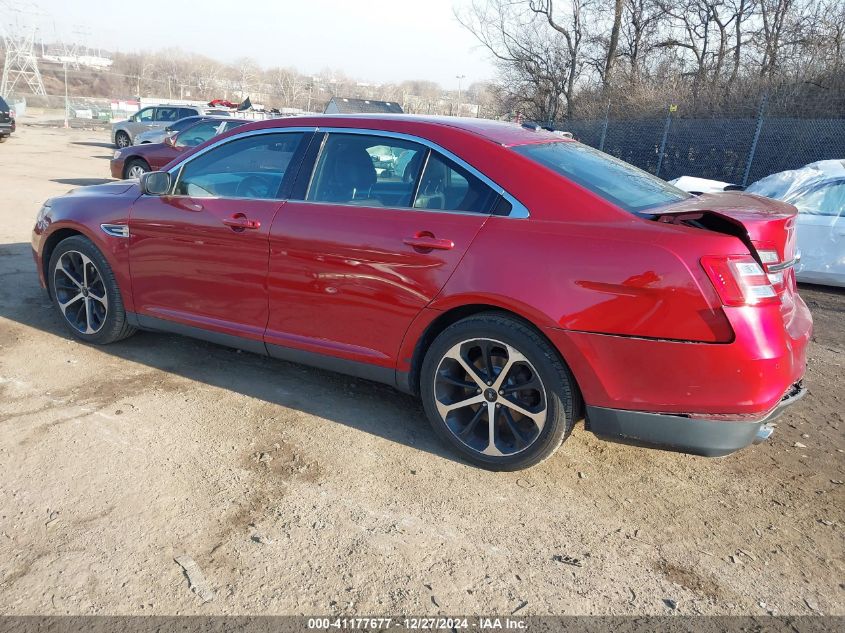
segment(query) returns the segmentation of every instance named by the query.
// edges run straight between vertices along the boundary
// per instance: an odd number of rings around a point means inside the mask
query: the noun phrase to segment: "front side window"
[[[498,194],[478,178],[449,159],[436,152],[432,151],[425,165],[414,202],[413,207],[423,209],[448,210],[489,213],[498,198]]]
[[[841,182],[817,187],[789,201],[798,209],[799,213],[809,215],[838,216],[845,215],[845,182]]]
[[[410,207],[423,161],[428,149],[419,144],[399,139],[377,136],[337,133],[331,133],[325,142],[314,170],[314,174],[305,199],[309,201],[367,206]]]
[[[155,112],[155,108],[146,108],[138,112],[136,116],[136,120],[140,122],[152,122]]]
[[[189,161],[183,166],[174,190],[174,194],[198,198],[225,197],[260,199],[278,199],[283,178],[303,137],[303,132],[281,132],[269,134],[262,134],[235,139],[212,149]]]
[[[627,211],[636,214],[652,208],[680,201],[689,198],[690,194],[652,175],[625,162],[582,144],[569,141],[559,141],[547,143],[518,146],[513,149],[537,163],[550,169]]]

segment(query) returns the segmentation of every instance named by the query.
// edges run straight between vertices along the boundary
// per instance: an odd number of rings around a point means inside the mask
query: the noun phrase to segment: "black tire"
[[[151,171],[150,165],[144,159],[138,158],[134,158],[126,162],[124,169],[123,176],[125,179],[139,177],[143,173],[146,173]],[[133,170],[141,170],[141,173],[135,173],[133,173]]]
[[[131,139],[127,133],[123,131],[118,131],[115,135],[115,146],[121,149],[129,147],[132,145]]]
[[[5,143],[10,137],[10,135],[4,135],[0,136],[0,143]]]
[[[102,345],[112,343],[131,336],[137,330],[128,323],[120,291],[112,269],[97,247],[86,237],[77,235],[65,239],[58,244],[51,255],[48,267],[47,275],[52,301],[63,323],[73,336],[85,342]],[[77,295],[85,295],[74,300]],[[64,301],[66,308],[61,308]]]
[[[581,406],[580,397],[575,380],[555,349],[532,327],[516,318],[496,313],[483,313],[462,320],[447,328],[436,338],[427,351],[420,374],[420,392],[426,414],[438,435],[469,462],[489,470],[512,471],[534,466],[549,457],[569,435]],[[482,401],[446,412],[445,419],[439,409],[469,399]],[[489,441],[489,411],[493,411],[494,441]],[[535,418],[515,411],[514,405]],[[470,376],[468,369],[476,370],[475,377]],[[498,382],[500,389],[497,393],[493,388]],[[466,364],[462,364],[454,354],[461,357]],[[463,440],[458,437],[458,433],[465,433]]]

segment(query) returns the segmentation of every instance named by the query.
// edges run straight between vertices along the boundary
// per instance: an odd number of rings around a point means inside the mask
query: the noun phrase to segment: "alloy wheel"
[[[102,275],[92,260],[87,256],[77,251],[70,250],[62,254],[57,261],[53,273],[54,290],[58,306],[68,323],[82,334],[95,334],[102,329],[108,314],[108,299]]]
[[[513,346],[492,339],[478,338],[457,343],[445,353],[437,368],[434,379],[434,394],[437,410],[450,432],[467,447],[484,455],[498,457],[513,455],[530,447],[539,437],[546,423],[548,409],[545,388],[538,373],[530,361]]]
[[[130,140],[127,135],[123,134],[118,134],[116,138],[116,145],[120,148],[127,148],[130,144]]]
[[[138,164],[132,164],[127,171],[127,178],[139,178],[148,171],[142,166]]]

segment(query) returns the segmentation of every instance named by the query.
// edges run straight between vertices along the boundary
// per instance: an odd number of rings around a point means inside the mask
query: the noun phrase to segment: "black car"
[[[0,96],[0,142],[5,142],[15,130],[16,125],[11,109],[2,96]]]

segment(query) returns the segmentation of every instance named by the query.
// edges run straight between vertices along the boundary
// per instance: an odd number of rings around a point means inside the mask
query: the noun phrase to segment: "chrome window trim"
[[[174,192],[184,166],[210,151],[230,142],[252,136],[293,132],[314,133],[336,133],[394,138],[416,143],[424,146],[445,156],[472,174],[497,193],[511,205],[511,213],[503,217],[522,219],[530,217],[528,209],[511,194],[473,166],[443,147],[425,138],[402,133],[362,128],[303,126],[293,126],[291,127],[273,127],[245,132],[221,139],[188,157],[168,171],[173,181],[172,190]],[[413,207],[377,207],[379,208],[479,215],[479,212],[454,210],[417,209]],[[321,146],[313,165],[306,191],[310,191],[315,170],[328,137],[324,136],[321,142]],[[295,201],[315,204],[327,204],[329,203],[303,200]],[[335,206],[345,206],[361,208],[361,205],[347,204],[339,204]],[[245,198],[251,200],[280,200],[277,198],[266,199],[252,198]],[[170,197],[179,198],[189,197],[170,193]],[[197,198],[200,200],[213,198]]]

